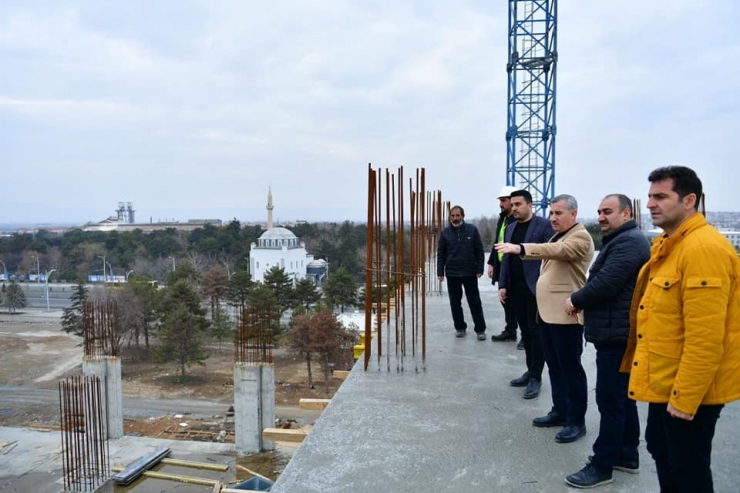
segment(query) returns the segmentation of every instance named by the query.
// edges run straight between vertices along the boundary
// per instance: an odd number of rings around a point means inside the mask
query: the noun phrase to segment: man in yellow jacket
[[[648,204],[653,223],[665,232],[654,240],[649,261],[640,271],[631,306],[630,335],[621,370],[630,373],[629,398],[650,403],[645,436],[648,450],[654,459],[662,492],[712,492],[711,449],[716,423],[724,404],[740,399],[740,294],[737,287],[740,276],[740,261],[737,253],[727,239],[706,221],[696,210],[702,193],[702,183],[692,169],[677,166],[656,169],[649,175],[650,187]]]

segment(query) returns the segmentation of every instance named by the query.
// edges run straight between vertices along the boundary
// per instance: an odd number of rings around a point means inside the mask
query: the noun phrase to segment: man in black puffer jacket
[[[566,303],[565,311],[574,315],[580,310],[584,311],[585,340],[593,343],[596,349],[597,382],[596,387],[596,401],[601,416],[599,434],[593,446],[593,454],[584,468],[566,478],[565,482],[575,487],[588,488],[612,482],[612,469],[635,473],[639,471],[639,460],[638,449],[640,431],[636,403],[627,396],[629,374],[620,373],[619,369],[627,344],[630,327],[630,305],[640,267],[650,259],[650,245],[644,233],[636,228],[630,199],[623,194],[612,194],[603,199],[598,210],[598,218],[603,234],[603,245],[589,272],[589,277],[583,288],[573,293]]]
[[[464,317],[461,301],[464,289],[473,320],[478,340],[484,341],[486,326],[478,286],[478,279],[483,275],[484,261],[484,254],[481,237],[476,227],[464,221],[464,209],[459,206],[455,206],[450,209],[449,220],[451,224],[444,228],[440,236],[437,254],[437,273],[440,283],[447,277],[448,294],[457,337],[464,337],[467,326]]]

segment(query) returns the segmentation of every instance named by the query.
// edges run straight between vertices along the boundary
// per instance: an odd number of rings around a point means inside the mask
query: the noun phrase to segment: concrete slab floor
[[[10,453],[0,455],[0,493],[20,492],[57,493],[63,490],[61,447],[60,432],[44,432],[19,428],[0,427],[0,442],[18,442]],[[126,465],[161,446],[169,447],[171,451],[169,458],[188,460],[216,464],[230,464],[229,472],[221,472],[179,467],[168,465],[161,465],[154,469],[161,472],[219,480],[226,484],[235,479],[234,469],[235,459],[233,444],[226,444],[155,439],[126,436],[109,441],[110,466]],[[202,493],[208,489],[204,486],[147,478],[140,478],[125,488],[116,488],[116,492],[144,493],[173,491],[191,493]]]
[[[466,338],[455,338],[446,294],[427,295],[427,347],[426,370],[414,371],[422,362],[406,359],[404,372],[397,372],[395,356],[390,359],[390,373],[385,357],[379,363],[374,352],[368,372],[363,371],[360,360],[271,490],[277,493],[379,492],[559,492],[576,491],[564,484],[564,477],[582,468],[597,435],[599,415],[594,399],[595,373],[595,353],[592,345],[588,344],[582,357],[589,379],[589,409],[587,415],[587,435],[573,444],[560,444],[553,441],[558,428],[543,429],[532,427],[532,418],[546,414],[551,408],[549,380],[545,372],[541,396],[532,400],[521,399],[522,389],[510,387],[508,381],[525,371],[524,351],[518,351],[513,342],[491,342],[490,335],[499,333],[503,327],[503,311],[496,298],[496,292],[488,279],[480,279],[480,286],[488,328],[486,341],[477,341],[470,326]],[[740,405],[733,403],[725,408],[719,421],[714,442],[713,467],[716,493],[727,493],[739,491]],[[614,483],[597,488],[602,493],[647,493],[659,491],[653,462],[642,443],[641,448],[641,472],[635,475],[614,471]],[[639,408],[643,434],[647,408],[640,403]],[[469,312],[463,301],[466,318],[470,324]]]

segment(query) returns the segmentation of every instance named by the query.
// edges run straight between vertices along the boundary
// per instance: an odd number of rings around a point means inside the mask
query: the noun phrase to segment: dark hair
[[[673,183],[672,190],[678,194],[679,199],[683,199],[687,195],[692,193],[696,195],[695,209],[698,209],[699,202],[702,196],[703,189],[702,184],[695,171],[687,167],[681,166],[669,166],[656,169],[650,173],[648,180],[652,183],[672,179]]]
[[[465,213],[463,207],[459,206],[460,205],[456,205],[450,208],[450,214],[453,210],[458,209],[459,209],[461,214],[463,218],[465,217]]]
[[[619,203],[619,212],[623,212],[626,209],[630,211],[630,216],[634,217],[633,205],[631,199],[627,196],[623,194],[616,193],[614,194],[610,194],[604,197],[604,200],[608,198],[613,197],[617,198]]]
[[[525,201],[527,204],[531,204],[533,200],[530,192],[526,190],[517,190],[512,192],[511,193],[510,198],[519,197],[524,197]]]

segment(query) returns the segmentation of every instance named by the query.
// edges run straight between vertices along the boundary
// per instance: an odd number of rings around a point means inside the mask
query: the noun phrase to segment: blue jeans
[[[550,324],[543,321],[540,326],[544,356],[547,364],[551,385],[553,407],[552,411],[566,418],[567,426],[583,426],[585,422],[585,416],[587,408],[587,378],[581,363],[581,357],[583,349],[583,326],[576,324]]]
[[[666,412],[667,403],[650,403],[645,436],[647,447],[655,462],[661,493],[710,493],[714,492],[711,468],[711,452],[716,423],[719,418],[723,405],[700,405],[692,421],[688,421],[672,417]]]
[[[639,461],[639,454],[638,449],[640,434],[640,427],[636,402],[627,397],[629,378],[629,373],[620,373],[619,369],[626,347],[626,342],[621,344],[596,345],[596,366],[597,370],[596,393],[596,401],[600,415],[599,434],[593,446],[594,457],[590,463],[599,471],[611,471],[615,464],[621,461]]]
[[[464,277],[447,277],[448,296],[449,298],[454,326],[457,331],[464,330],[468,327],[465,321],[461,302],[464,290],[474,323],[474,329],[476,333],[484,333],[486,329],[486,325],[483,313],[481,300],[478,287],[478,278],[475,276],[468,276]]]

